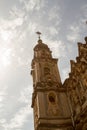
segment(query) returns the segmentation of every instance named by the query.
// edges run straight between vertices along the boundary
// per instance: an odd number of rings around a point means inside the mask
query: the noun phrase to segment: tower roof
[[[39,38],[38,43],[34,48],[34,51],[41,50],[46,50],[50,51],[50,50],[47,45],[43,43],[41,39],[40,40]]]

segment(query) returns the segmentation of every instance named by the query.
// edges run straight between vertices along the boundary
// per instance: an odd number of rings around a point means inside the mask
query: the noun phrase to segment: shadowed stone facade
[[[75,62],[71,60],[71,73],[69,74],[69,78],[65,80],[64,84],[61,83],[61,80],[57,64],[58,60],[52,57],[51,51],[46,44],[44,44],[40,38],[40,36],[37,44],[34,48],[34,56],[32,62],[32,67],[31,74],[33,78],[33,88],[32,101],[32,105],[34,113],[34,126],[35,130],[86,130],[87,128],[87,123],[86,125],[87,119],[87,38],[85,38],[86,43],[82,44],[83,43],[78,43],[78,49],[79,55],[76,59],[76,62]]]
[[[76,57],[76,62],[75,62],[71,60],[71,73],[69,74],[69,78],[65,80],[63,87],[67,89],[67,94],[70,101],[71,109],[72,107],[72,112],[75,128],[75,130],[87,130],[87,37],[85,37],[85,43],[80,43],[79,41],[78,46],[78,50],[79,54],[77,58]]]

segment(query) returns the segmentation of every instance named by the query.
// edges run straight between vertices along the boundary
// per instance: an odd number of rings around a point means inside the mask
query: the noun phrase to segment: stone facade
[[[71,60],[71,73],[69,74],[69,78],[65,80],[63,87],[66,87],[67,91],[67,94],[70,101],[70,103],[72,110],[73,118],[75,126],[75,130],[86,130],[87,128],[87,37],[85,37],[85,43],[80,43],[79,41],[78,46],[78,50],[79,54],[77,58],[76,57],[76,62],[75,62]]]
[[[61,83],[61,80],[59,72],[57,65],[58,59],[52,58],[52,55],[50,50],[47,45],[43,43],[40,37],[37,44],[34,48],[34,57],[32,61],[32,67],[31,74],[33,78],[33,88],[32,101],[32,105],[34,113],[34,126],[35,130],[86,130],[87,128],[87,38],[85,38],[86,44],[78,43],[78,47],[79,55],[76,59],[76,62],[75,62],[71,60],[71,73],[69,74],[69,78],[65,80],[64,84]]]

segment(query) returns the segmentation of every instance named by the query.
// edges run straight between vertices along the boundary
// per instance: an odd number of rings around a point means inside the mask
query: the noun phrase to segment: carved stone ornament
[[[72,98],[74,102],[74,104],[77,104],[79,101],[77,94],[75,90],[72,90]]]
[[[87,130],[87,123],[85,124],[84,125],[82,129],[83,130]]]

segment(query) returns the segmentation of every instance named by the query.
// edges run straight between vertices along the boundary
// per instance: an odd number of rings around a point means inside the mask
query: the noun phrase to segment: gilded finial
[[[37,31],[39,32],[36,32],[38,36],[38,37],[40,41],[40,38],[41,32]]]

